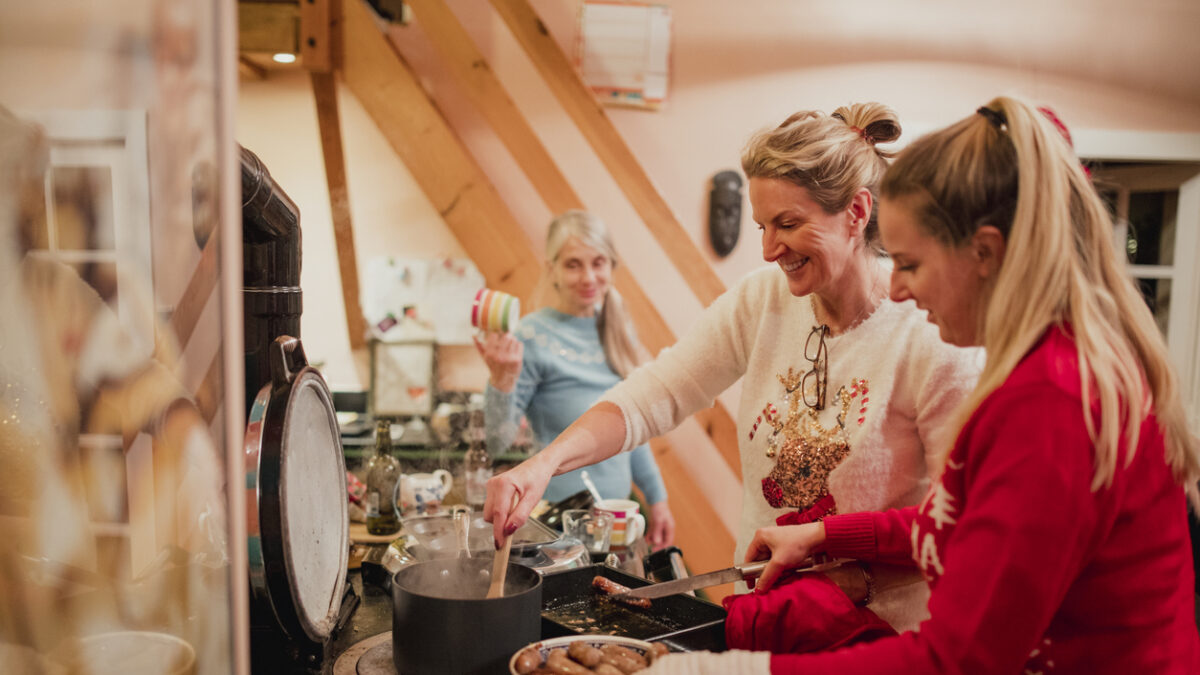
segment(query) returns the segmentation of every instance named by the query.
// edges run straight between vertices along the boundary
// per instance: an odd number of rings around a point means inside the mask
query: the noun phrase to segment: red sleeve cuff
[[[878,550],[872,513],[850,513],[836,515],[823,519],[826,537],[824,551],[835,557],[872,560],[877,554]]]

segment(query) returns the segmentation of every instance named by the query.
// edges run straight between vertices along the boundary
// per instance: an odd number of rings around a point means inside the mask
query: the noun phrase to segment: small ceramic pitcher
[[[419,514],[437,511],[441,503],[450,490],[453,483],[453,478],[451,473],[445,470],[440,469],[430,473],[404,474],[397,481],[395,494],[397,503],[402,513],[414,511]]]

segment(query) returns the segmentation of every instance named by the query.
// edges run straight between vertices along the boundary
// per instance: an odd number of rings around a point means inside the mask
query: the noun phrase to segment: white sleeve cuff
[[[647,675],[770,675],[770,653],[733,650],[721,653],[705,652],[676,653],[655,660],[651,667],[641,672]]]

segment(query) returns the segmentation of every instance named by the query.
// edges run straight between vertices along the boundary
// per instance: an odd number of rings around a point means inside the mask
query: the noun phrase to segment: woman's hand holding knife
[[[745,562],[769,559],[767,566],[752,586],[759,590],[766,590],[772,587],[783,573],[802,567],[824,543],[825,539],[824,523],[818,522],[798,525],[776,526],[758,529],[747,549],[745,557]]]

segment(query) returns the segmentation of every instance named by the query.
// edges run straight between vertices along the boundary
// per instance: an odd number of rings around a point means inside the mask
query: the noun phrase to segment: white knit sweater
[[[915,505],[925,493],[939,453],[951,446],[956,430],[946,426],[954,410],[973,386],[983,362],[981,350],[949,347],[913,303],[885,301],[867,318],[844,334],[827,337],[828,381],[825,410],[809,412],[796,385],[813,364],[804,357],[805,343],[816,323],[810,298],[791,296],[782,270],[772,266],[751,274],[716,300],[686,335],[605,395],[624,415],[627,432],[624,451],[674,428],[689,415],[712,404],[717,396],[744,375],[737,421],[743,480],[743,501],[735,558],[739,563],[756,529],[774,524],[778,515],[810,507],[827,490],[841,513]],[[879,594],[870,607],[899,630],[914,629],[925,616],[926,585],[914,584]],[[788,395],[784,381],[792,382],[794,394]],[[768,502],[767,491],[779,508]]]

